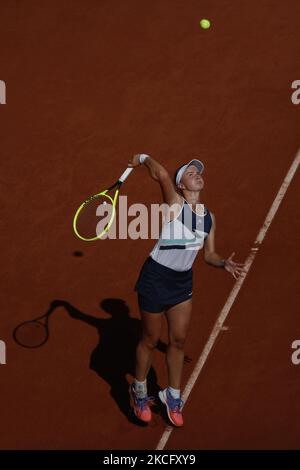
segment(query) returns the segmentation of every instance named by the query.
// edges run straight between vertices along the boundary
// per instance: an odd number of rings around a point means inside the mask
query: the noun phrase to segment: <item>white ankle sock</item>
[[[146,379],[143,381],[142,382],[135,379],[134,382],[134,387],[136,394],[138,397],[139,398],[143,398],[147,396],[147,381]]]
[[[180,391],[179,389],[175,389],[169,386],[168,389],[171,394],[173,398],[178,399],[180,398]]]

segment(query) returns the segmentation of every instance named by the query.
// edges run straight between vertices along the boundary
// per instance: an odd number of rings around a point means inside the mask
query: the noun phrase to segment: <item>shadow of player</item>
[[[96,317],[81,311],[66,301],[62,300],[55,300],[50,304],[54,307],[64,307],[70,316],[75,319],[82,321],[97,329],[99,336],[99,341],[90,358],[90,368],[109,384],[110,388],[110,394],[117,404],[120,410],[131,422],[143,426],[144,424],[136,419],[130,406],[129,393],[129,383],[127,380],[127,375],[135,376],[135,352],[141,333],[141,320],[130,317],[130,311],[125,301],[121,299],[108,298],[101,301],[100,307],[111,316],[106,319]],[[147,379],[149,396],[157,397],[160,388],[157,383],[157,377],[154,368],[151,366]],[[158,349],[165,351],[166,345],[160,341]],[[152,411],[156,412],[160,412],[160,408],[155,402]]]

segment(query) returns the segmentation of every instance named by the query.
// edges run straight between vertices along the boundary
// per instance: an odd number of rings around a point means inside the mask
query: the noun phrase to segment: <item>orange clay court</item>
[[[246,0],[240,3],[229,0],[162,0],[158,2],[57,0],[40,3],[30,0],[25,3],[8,1],[1,4],[0,55],[0,79],[6,83],[6,104],[0,105],[1,147],[1,244],[2,250],[0,339],[6,344],[6,364],[0,364],[1,392],[1,449],[300,449],[300,366],[291,361],[293,341],[300,340],[299,313],[299,214],[300,182],[298,170],[300,139],[300,105],[292,104],[292,82],[300,78],[299,64],[300,44],[300,3],[296,0]],[[140,322],[134,285],[139,271],[156,240],[102,240],[91,243],[81,242],[71,230],[75,210],[86,197],[111,185],[124,170],[131,154],[148,152],[171,172],[195,154],[205,163],[203,201],[217,216],[217,251],[227,257],[235,250],[237,262],[255,256],[237,293],[235,280],[223,271],[206,266],[200,253],[194,265],[193,315],[186,347],[182,389],[190,388],[184,411],[185,425],[180,429],[171,429],[158,403],[153,409],[153,421],[147,426],[139,426],[130,413],[127,389],[133,378],[134,354]],[[21,348],[11,335],[18,324],[44,314],[52,304],[49,340],[37,349]],[[151,180],[145,167],[133,171],[122,191],[130,203],[161,203],[160,187]],[[166,386],[165,352],[167,337],[164,329],[149,378],[153,393]],[[260,244],[254,243],[283,184],[285,191]],[[199,28],[199,19],[208,17],[212,26],[206,30]],[[222,324],[215,326],[225,308],[228,314]],[[194,386],[189,385],[196,372]]]

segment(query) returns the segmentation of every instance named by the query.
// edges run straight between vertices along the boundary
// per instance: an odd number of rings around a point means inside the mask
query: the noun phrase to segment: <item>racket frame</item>
[[[90,197],[81,204],[77,210],[73,219],[73,229],[77,237],[83,241],[90,242],[98,240],[106,234],[110,228],[114,220],[116,212],[116,207],[117,199],[119,194],[120,188],[132,171],[134,169],[128,167],[123,173],[118,180],[118,181],[111,186],[107,189]],[[83,237],[78,231],[77,226],[77,220],[79,215],[82,210],[91,200],[99,198],[100,197],[107,197],[110,201],[112,205],[112,214],[110,219],[108,223],[100,234],[90,238]],[[117,188],[115,194],[113,198],[107,193],[116,187]]]
[[[49,335],[49,330],[48,326],[49,318],[49,313],[45,314],[47,315],[43,315],[36,318],[32,320],[30,320],[23,322],[16,327],[13,332],[13,337],[16,343],[24,347],[32,349],[39,347],[43,345],[48,341]],[[29,325],[32,324],[36,324],[40,325],[44,328],[45,334],[43,341],[33,346],[26,344],[22,342],[18,339],[17,334],[18,330],[25,326],[25,325]],[[44,317],[45,321],[41,321]]]

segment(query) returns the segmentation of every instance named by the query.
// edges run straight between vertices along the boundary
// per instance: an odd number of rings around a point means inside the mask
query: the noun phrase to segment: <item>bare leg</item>
[[[152,313],[141,311],[142,325],[142,337],[137,347],[136,356],[136,380],[141,381],[141,382],[145,380],[151,366],[153,352],[160,338],[162,321],[163,312],[159,313]]]
[[[169,381],[169,386],[175,389],[180,389],[180,385],[184,358],[184,346],[190,321],[192,308],[192,299],[188,299],[188,300],[169,308],[166,313],[169,329],[169,343],[166,356],[167,362]]]

